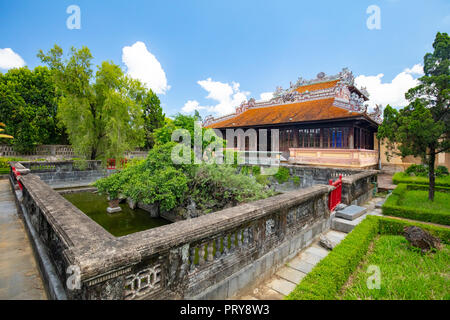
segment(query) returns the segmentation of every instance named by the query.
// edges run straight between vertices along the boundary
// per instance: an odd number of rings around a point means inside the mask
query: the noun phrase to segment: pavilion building
[[[365,88],[356,88],[352,72],[345,68],[335,76],[327,76],[322,72],[317,75],[316,79],[310,80],[299,79],[295,84],[291,83],[288,89],[277,88],[272,98],[268,101],[257,102],[252,98],[237,107],[235,113],[218,118],[207,117],[202,125],[208,128],[219,129],[225,139],[227,129],[243,129],[244,133],[247,129],[255,129],[257,136],[256,149],[260,150],[261,132],[267,132],[269,151],[272,144],[270,140],[270,131],[278,128],[279,150],[282,154],[282,158],[291,163],[295,164],[363,168],[374,168],[378,165],[379,159],[378,144],[375,137],[381,118],[381,109],[378,105],[373,113],[368,113],[365,103],[368,99],[369,95]],[[241,150],[249,150],[251,142],[244,138],[245,142],[239,143],[236,139],[237,147]]]

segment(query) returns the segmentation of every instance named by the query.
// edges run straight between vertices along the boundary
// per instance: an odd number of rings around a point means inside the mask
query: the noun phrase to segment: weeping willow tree
[[[95,75],[91,64],[92,56],[87,46],[78,50],[73,47],[67,57],[63,59],[63,50],[56,45],[45,54],[40,50],[38,56],[52,70],[59,96],[57,117],[66,128],[69,139],[76,153],[84,156],[88,159],[101,159],[121,157],[125,151],[130,150],[143,146],[145,142],[144,118],[142,104],[148,99],[148,95],[153,94],[151,90],[147,90],[140,82],[125,75],[119,66],[107,61],[98,66]]]

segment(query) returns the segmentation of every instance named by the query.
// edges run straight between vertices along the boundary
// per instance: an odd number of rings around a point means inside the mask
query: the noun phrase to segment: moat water
[[[113,235],[118,237],[168,224],[170,222],[162,218],[151,218],[148,212],[138,208],[134,210],[130,209],[127,203],[119,204],[123,211],[115,213],[107,213],[108,202],[106,197],[92,192],[78,192],[62,195],[79,209]]]

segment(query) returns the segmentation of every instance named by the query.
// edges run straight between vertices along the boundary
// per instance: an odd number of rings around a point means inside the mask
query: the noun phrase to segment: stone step
[[[367,210],[367,208],[358,206],[356,205],[350,205],[341,210],[336,211],[336,217],[348,220],[354,220],[363,215]]]
[[[361,222],[366,216],[366,214],[365,214],[354,220],[348,220],[340,218],[334,218],[331,223],[331,228],[334,230],[347,233],[351,232],[355,226]]]

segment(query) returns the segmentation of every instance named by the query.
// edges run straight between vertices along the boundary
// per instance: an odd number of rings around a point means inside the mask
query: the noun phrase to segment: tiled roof
[[[311,92],[312,91],[327,89],[336,86],[336,85],[339,80],[334,80],[332,81],[323,82],[307,85],[301,86],[296,89],[294,89],[300,93],[302,93],[307,91]]]
[[[321,99],[282,105],[249,109],[244,112],[233,117],[207,126],[207,127],[212,128],[242,127],[249,126],[273,124],[289,123],[320,120],[343,118],[361,115],[360,113],[350,111],[333,105],[334,98]]]

